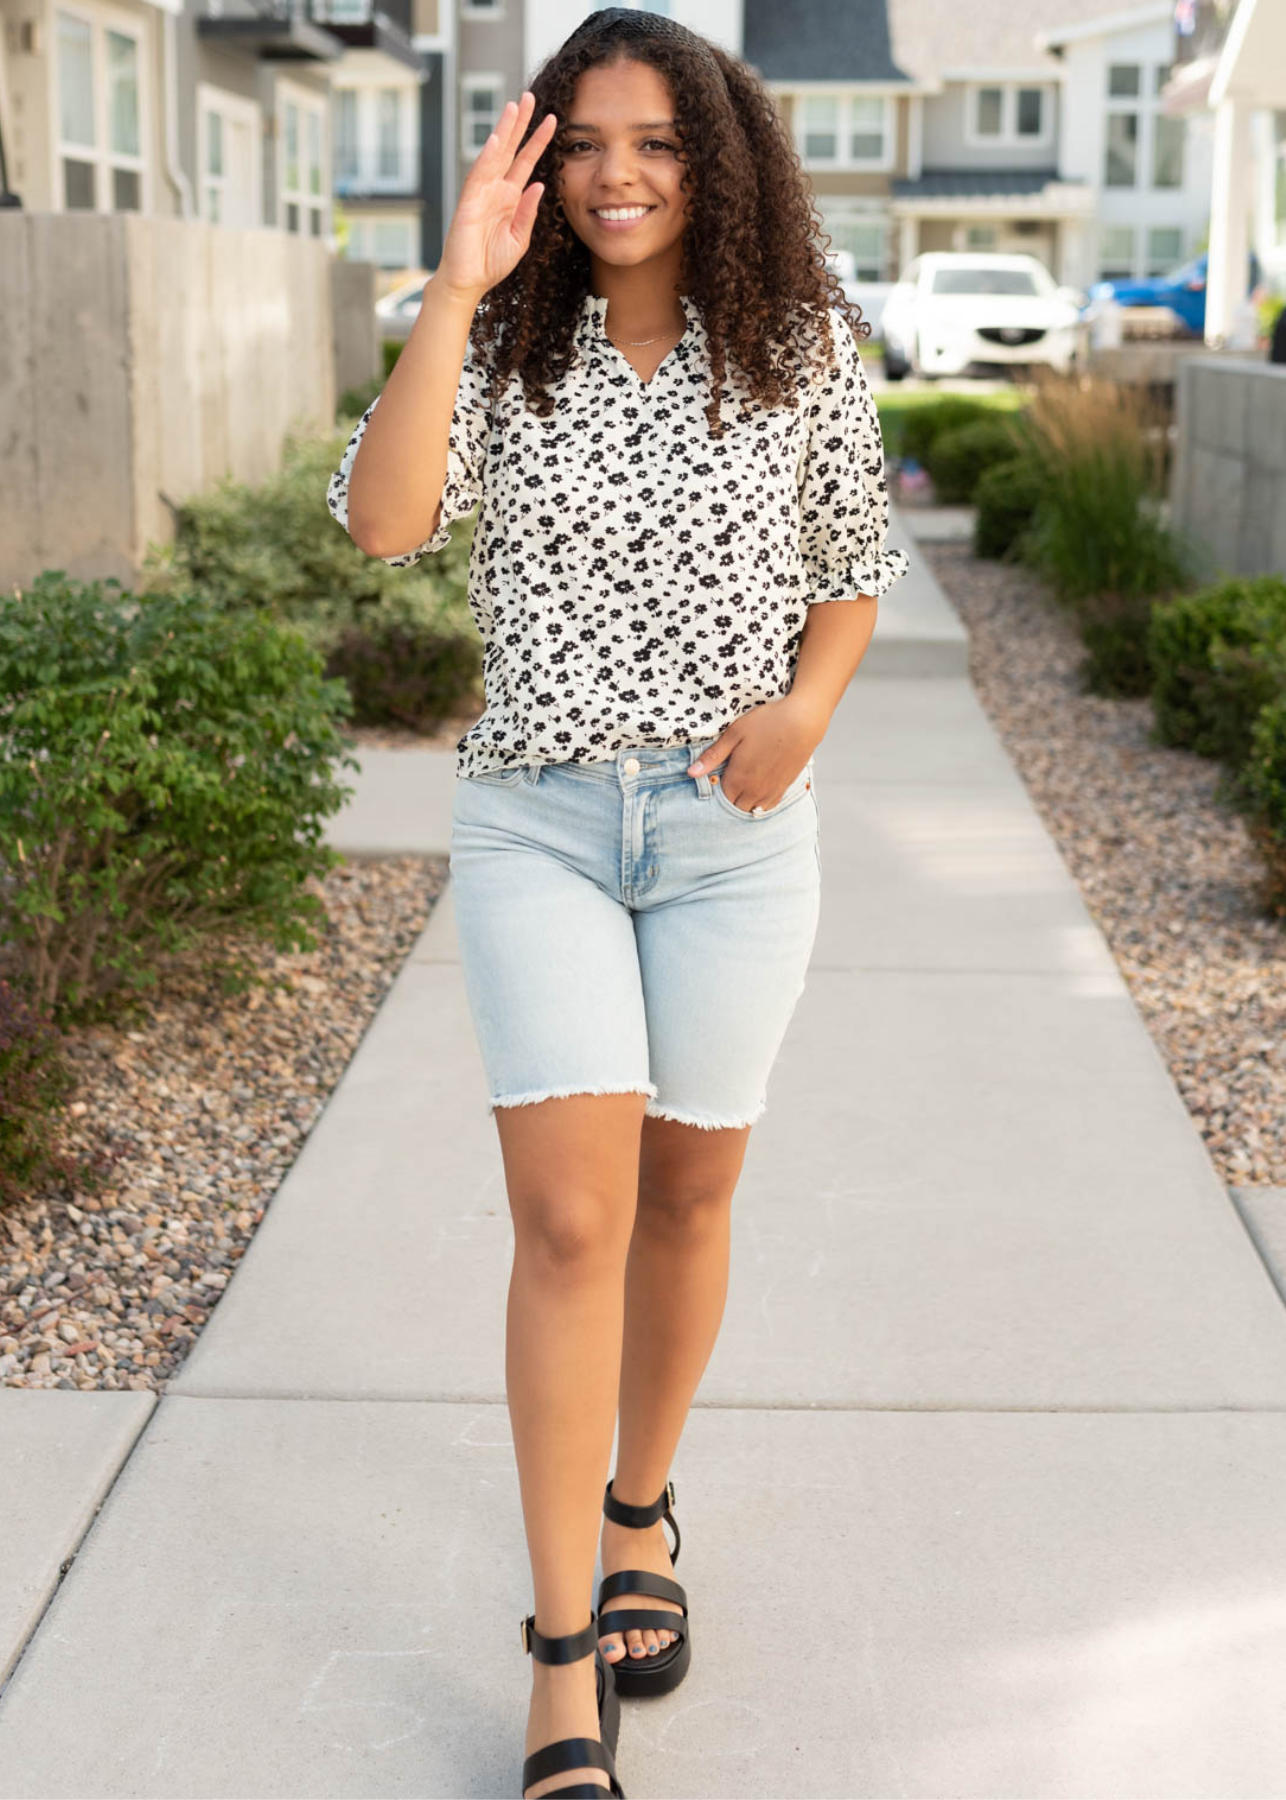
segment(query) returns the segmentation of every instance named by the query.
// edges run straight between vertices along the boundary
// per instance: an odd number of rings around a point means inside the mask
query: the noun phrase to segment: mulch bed
[[[161,1390],[185,1359],[427,919],[448,875],[445,858],[347,860],[313,885],[331,918],[314,951],[280,954],[267,945],[253,960],[273,985],[229,999],[206,977],[180,970],[149,998],[143,1026],[73,1028],[68,1050],[78,1078],[68,1148],[104,1147],[116,1159],[100,1192],[51,1191],[0,1211],[0,1386]]]
[[[970,671],[977,692],[1104,935],[1224,1183],[1244,1187],[1286,1185],[1286,925],[1263,915],[1255,892],[1262,868],[1241,819],[1215,801],[1222,767],[1191,752],[1150,744],[1151,702],[1100,698],[1081,692],[1082,649],[1074,622],[1029,570],[976,559],[965,543],[920,543],[921,551],[970,632]]]

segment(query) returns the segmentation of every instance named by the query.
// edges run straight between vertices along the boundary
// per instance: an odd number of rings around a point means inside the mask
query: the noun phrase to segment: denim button
[[[641,764],[638,758],[631,756],[626,759],[623,765],[624,771],[627,775],[635,775],[640,772]]]

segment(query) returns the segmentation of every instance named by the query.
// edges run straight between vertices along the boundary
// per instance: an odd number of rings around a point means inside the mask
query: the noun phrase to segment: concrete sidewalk
[[[960,624],[897,522],[913,573],[882,605],[875,640],[816,757],[825,882],[818,944],[738,1189],[728,1313],[673,1468],[693,1629],[693,1672],[673,1696],[625,1709],[617,1764],[630,1796],[908,1796],[928,1800],[1286,1796],[1286,1532],[1286,1311],[1077,890],[972,692]],[[516,1796],[530,1679],[517,1628],[532,1599],[504,1390],[504,1307],[512,1242],[500,1158],[464,997],[449,885],[182,1373],[165,1396],[0,1392],[5,1532],[0,1541],[0,1796]],[[452,758],[406,752],[372,757],[334,840],[352,850],[447,850]]]

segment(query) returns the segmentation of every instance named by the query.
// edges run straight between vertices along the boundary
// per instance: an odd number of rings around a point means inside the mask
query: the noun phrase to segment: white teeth
[[[598,216],[609,219],[626,219],[642,217],[651,207],[636,207],[625,209],[593,209]]]

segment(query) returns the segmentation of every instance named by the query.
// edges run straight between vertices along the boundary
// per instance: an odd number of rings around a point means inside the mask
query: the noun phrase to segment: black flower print
[[[708,361],[700,309],[682,295],[688,329],[646,383],[604,332],[607,298],[588,295],[580,307],[574,359],[547,420],[528,412],[516,373],[492,406],[486,370],[468,344],[453,418],[439,529],[423,544],[386,562],[403,567],[447,544],[451,522],[479,506],[469,571],[469,604],[484,643],[485,712],[457,744],[457,773],[466,776],[533,762],[603,760],[627,744],[663,747],[717,734],[742,712],[788,693],[809,604],[884,594],[909,566],[904,552],[886,549],[888,502],[879,421],[854,338],[841,312],[831,314],[834,351],[822,373],[801,368],[797,408],[766,408],[739,391],[734,372],[725,376],[722,440],[711,439],[707,425]],[[328,510],[346,530],[348,481],[356,451],[377,399],[359,421],[327,489]]]

